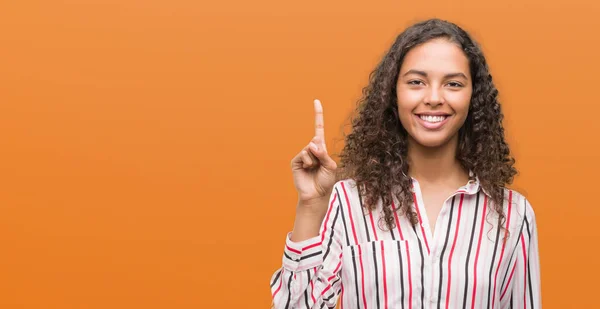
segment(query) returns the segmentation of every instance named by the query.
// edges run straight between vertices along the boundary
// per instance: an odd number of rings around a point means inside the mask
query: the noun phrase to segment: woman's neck
[[[456,135],[446,143],[437,147],[426,147],[421,145],[409,136],[408,143],[408,163],[409,167],[408,176],[415,178],[420,183],[424,183],[436,185],[442,185],[461,186],[468,182],[469,176],[468,172],[464,169],[456,158],[456,153],[458,142],[458,136]]]

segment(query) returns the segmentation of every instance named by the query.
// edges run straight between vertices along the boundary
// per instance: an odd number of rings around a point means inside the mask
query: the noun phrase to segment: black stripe
[[[510,302],[510,306],[509,309],[512,309],[513,307],[513,295],[511,290]]]
[[[465,282],[463,300],[463,309],[466,309],[467,298],[467,294],[469,282],[469,265],[470,255],[473,243],[474,235],[476,228],[478,216],[478,211],[479,201],[480,195],[483,193],[479,192],[478,191],[476,198],[476,203],[475,212],[473,218],[473,225],[471,234],[470,239],[467,255],[465,266]]]
[[[341,212],[342,217],[342,221],[344,226],[345,235],[347,243],[347,246],[350,246],[350,241],[349,239],[347,227],[342,204],[341,199],[339,192],[339,191],[336,186],[336,192],[338,199],[338,206]]]
[[[330,301],[332,297],[333,298],[335,295],[335,291],[331,290],[331,294],[327,297],[322,299],[325,301]]]
[[[308,298],[309,298],[308,293],[308,288],[310,285],[311,280],[310,270],[308,269],[306,270],[308,277],[307,282],[307,290],[306,288],[304,292],[306,308],[309,309],[310,309]]]
[[[438,297],[438,301],[437,308],[440,309],[441,307],[441,302],[442,298],[441,296],[443,285],[443,266],[444,254],[447,247],[448,242],[451,231],[453,213],[456,194],[452,198],[452,207],[451,205],[450,215],[448,223],[447,231],[443,248],[440,256],[439,269],[439,282]]]
[[[531,235],[530,228],[527,218],[526,210],[525,212],[525,216],[524,220],[527,227],[526,232],[527,230],[528,238],[528,239],[530,243]]]
[[[325,305],[327,305],[323,302],[322,304],[321,302],[320,309],[324,308]],[[328,306],[326,307],[330,309],[335,309],[335,306],[332,307]]]
[[[365,228],[366,235],[367,237],[367,241],[369,242],[371,241],[370,238],[369,230],[366,219],[366,215],[364,213],[363,205],[362,201],[362,197],[360,194],[360,189],[358,195],[359,199],[360,207],[362,211],[363,215],[362,215]]]
[[[335,296],[340,293],[339,292],[339,290],[336,295],[336,292],[333,287],[342,279],[338,277],[339,278],[337,278],[331,282],[331,284],[330,293],[328,297],[324,298],[325,301],[329,301]]]
[[[340,279],[342,278],[338,277],[336,279],[331,282],[331,284],[332,288],[330,290],[332,294],[327,298],[329,299],[333,296],[335,295],[333,287],[340,281],[342,280]]]
[[[279,278],[282,272],[283,272],[283,267],[277,274],[274,279],[272,283],[270,285],[271,289],[273,287]]]
[[[404,309],[404,286],[403,277],[404,279],[403,273],[403,269],[401,252],[401,248],[400,241],[397,242],[397,245],[399,262],[400,272],[400,277],[401,291],[400,289],[401,297],[401,303],[402,309]],[[396,240],[394,233],[394,232],[393,228],[390,232],[392,240]],[[400,225],[400,223],[398,220],[397,224]]]
[[[375,270],[374,272],[375,274],[375,284],[376,292],[377,308],[379,309],[380,307],[379,291],[378,278],[378,274],[377,259],[375,242],[372,242],[373,252],[373,262]],[[365,231],[367,238],[367,242],[371,242],[369,231],[369,227],[364,212],[362,201],[362,197],[360,194],[360,189],[358,194],[360,205]]]
[[[403,271],[402,258],[400,242],[397,242],[398,252],[399,263],[400,269],[400,273],[401,293],[401,301],[402,309],[404,309],[404,283],[403,278],[404,280]],[[392,235],[393,237],[393,232]]]
[[[490,266],[488,291],[488,295],[487,308],[490,308],[491,295],[492,281],[492,276],[494,265],[497,250],[499,241],[499,237],[501,228],[499,225],[497,228],[497,232],[495,244],[492,259]]]
[[[357,303],[357,309],[360,308],[360,296],[358,287],[357,268],[355,257],[355,252],[354,247],[349,247],[351,248],[353,265],[354,271],[355,283],[355,287]]]
[[[510,257],[507,269],[506,269],[503,280],[502,281],[501,287],[501,291],[503,290],[508,274],[511,269],[510,265],[511,265],[513,258],[517,256],[518,254],[518,246],[521,241],[520,240],[520,235],[521,235],[523,231],[523,227],[525,222],[525,217],[522,223],[520,230],[518,234],[517,235],[518,238],[514,247],[512,251],[513,252]]]
[[[341,282],[341,277],[337,277],[334,281],[333,279],[331,286],[332,284],[332,287],[336,285],[340,280]]]
[[[318,255],[322,254],[322,251],[319,251],[315,252],[311,254],[306,255],[301,257],[300,260],[302,260]]]
[[[421,269],[420,267],[421,275],[420,273],[421,281],[421,308],[424,309],[424,259],[423,250],[421,240],[418,235],[418,233],[415,226],[413,224],[413,230],[416,236],[419,241],[418,242],[421,259]]]
[[[528,250],[527,255],[527,266],[528,286],[531,309],[534,309],[534,304],[532,286],[531,279],[530,262],[530,250]],[[526,229],[528,233],[529,239],[528,249],[530,248],[529,245],[531,244],[531,240],[530,227],[525,213],[525,222],[527,226],[527,229]]]
[[[340,210],[339,204],[338,207],[332,223],[330,239],[329,238],[329,242],[327,245],[327,249],[325,255],[323,256],[323,260],[325,260],[328,255],[329,254],[332,243],[334,236],[336,223]]]
[[[507,265],[507,268],[503,277],[502,283],[501,283],[500,287],[500,291],[502,291],[504,290],[504,286],[506,282],[508,275],[512,268],[511,265],[513,258],[518,254],[518,250],[513,250],[513,252],[510,256],[510,258]],[[517,244],[521,242],[519,241],[517,241]]]
[[[291,284],[292,280],[293,272],[290,272],[290,278],[288,280],[288,300],[287,298],[285,309],[288,309],[289,307],[290,302],[291,298]]]
[[[375,271],[374,270],[375,276],[375,282],[376,292],[377,308],[379,309],[380,307],[379,291],[378,280],[378,272],[376,250],[376,242],[372,242],[373,252],[374,265]]]
[[[288,259],[295,262],[299,261],[299,259],[296,259],[296,260],[291,257],[284,251],[284,256]]]

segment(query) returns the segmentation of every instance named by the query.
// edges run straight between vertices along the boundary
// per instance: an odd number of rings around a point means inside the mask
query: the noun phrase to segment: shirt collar
[[[457,193],[464,193],[470,195],[475,194],[481,189],[487,196],[491,196],[481,185],[478,176],[471,170],[469,170],[469,180],[466,184],[456,190]],[[411,179],[417,182],[418,182],[415,178],[411,177]],[[414,185],[413,187],[413,193],[414,191]]]
[[[469,169],[469,176],[470,180],[468,182],[464,187],[468,194],[473,194],[477,193],[480,188],[486,195],[490,196],[488,192],[482,187],[479,179],[477,175],[475,175],[473,171]]]

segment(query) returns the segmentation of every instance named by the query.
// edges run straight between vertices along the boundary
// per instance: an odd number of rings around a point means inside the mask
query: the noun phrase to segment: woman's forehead
[[[404,58],[400,73],[403,74],[411,70],[425,72],[431,75],[438,75],[443,76],[448,74],[461,72],[468,75],[469,63],[468,59],[462,50],[457,44],[444,39],[437,39],[426,42],[411,49]]]

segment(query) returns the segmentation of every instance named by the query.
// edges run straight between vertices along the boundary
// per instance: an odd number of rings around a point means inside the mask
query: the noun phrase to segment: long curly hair
[[[473,90],[466,120],[459,130],[456,157],[462,167],[473,172],[480,181],[480,185],[490,196],[490,207],[498,213],[498,223],[501,228],[506,217],[503,211],[504,186],[511,183],[517,171],[513,166],[515,161],[504,138],[503,117],[498,99],[498,91],[494,85],[485,59],[481,49],[469,34],[454,23],[435,18],[419,22],[411,26],[401,33],[375,69],[369,75],[369,84],[362,89],[362,96],[357,103],[357,117],[351,116],[352,132],[347,135],[343,133],[346,144],[339,155],[340,165],[336,174],[337,181],[352,177],[359,189],[365,210],[375,210],[379,198],[382,201],[385,225],[390,229],[395,228],[394,211],[407,216],[413,225],[419,222],[413,207],[412,179],[407,176],[409,167],[407,163],[408,143],[406,130],[401,124],[398,113],[396,87],[400,68],[409,50],[432,39],[445,38],[459,46],[468,58]],[[396,196],[399,204],[393,207],[392,195]]]

